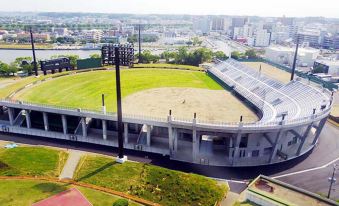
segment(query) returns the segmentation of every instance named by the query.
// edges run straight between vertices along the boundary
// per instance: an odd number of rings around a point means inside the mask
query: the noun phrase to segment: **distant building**
[[[329,74],[335,76],[339,76],[339,61],[331,60],[317,60],[314,62],[313,69],[318,71],[320,71],[315,73],[322,73]]]
[[[42,43],[46,42],[50,40],[50,35],[48,34],[33,34],[34,40],[36,42]],[[16,37],[16,41],[21,42],[30,42],[31,40],[30,34],[28,33],[18,33]]]
[[[212,19],[212,28],[210,28],[214,31],[224,31],[225,29],[225,18],[220,17],[216,17]]]
[[[259,47],[266,47],[270,45],[270,43],[271,33],[267,32],[267,30],[264,29],[256,31],[255,42],[254,41],[254,46]]]
[[[233,28],[238,27],[242,27],[246,24],[250,22],[249,21],[248,17],[236,17],[232,18],[232,26]]]
[[[53,33],[54,33],[59,36],[66,36],[70,33],[69,32],[67,28],[54,28],[52,29]]]
[[[291,66],[293,62],[295,50],[295,48],[279,46],[271,46],[266,48],[265,49],[265,57],[271,61],[281,64],[283,64]],[[298,52],[297,65],[300,66],[313,66],[315,60],[316,60],[320,53],[320,51],[316,49],[308,48],[299,48]]]
[[[319,47],[320,45],[320,31],[318,30],[306,30],[308,31],[304,31],[298,32],[297,37],[298,35],[300,43],[307,43],[309,46],[314,47]]]
[[[193,29],[195,32],[199,32],[203,34],[209,34],[211,30],[211,22],[209,18],[207,17],[203,17],[201,18],[200,18],[194,21],[193,25]]]
[[[319,206],[336,206],[337,204],[336,202],[323,197],[319,195],[305,190],[283,182],[275,179],[264,176],[260,176],[252,181],[247,188],[241,195],[240,201],[247,201],[257,204],[255,205],[272,206],[290,205]]]
[[[92,29],[94,30],[89,30],[85,32],[85,40],[88,42],[100,42],[103,35],[103,31],[102,30]]]
[[[295,24],[295,18],[287,17],[280,17],[282,18],[278,18],[278,22],[279,22],[286,26],[290,26]]]

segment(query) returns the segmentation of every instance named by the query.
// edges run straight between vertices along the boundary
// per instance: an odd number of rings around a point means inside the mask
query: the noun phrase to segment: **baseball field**
[[[210,121],[235,122],[239,121],[241,114],[246,122],[252,122],[257,120],[257,116],[246,106],[229,92],[225,90],[209,76],[203,72],[189,70],[167,69],[139,68],[137,69],[124,69],[121,73],[121,79],[123,103],[123,113],[165,118],[171,109],[174,117],[189,119],[193,118],[194,113],[197,113],[198,119]],[[26,88],[16,94],[13,98],[19,100],[52,105],[95,110],[101,110],[101,95],[105,93],[105,100],[108,111],[116,111],[116,102],[115,71],[109,70],[102,70],[68,75],[48,80],[38,84]],[[11,84],[8,88],[14,87]]]

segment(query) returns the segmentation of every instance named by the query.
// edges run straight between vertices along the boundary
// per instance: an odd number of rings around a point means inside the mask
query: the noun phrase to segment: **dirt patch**
[[[158,88],[156,89],[152,89],[139,92],[128,96],[123,99],[123,112],[127,114],[133,114],[166,118],[171,108],[172,112],[172,115],[179,118],[192,119],[194,114],[197,113],[197,118],[201,120],[231,122],[238,122],[242,114],[245,122],[252,122],[258,120],[258,119],[254,112],[247,107],[239,100],[230,93],[226,91],[222,90],[195,89],[191,88]]]

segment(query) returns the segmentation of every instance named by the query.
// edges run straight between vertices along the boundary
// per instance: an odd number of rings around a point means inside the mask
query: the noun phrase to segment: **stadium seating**
[[[315,108],[315,114],[319,113],[330,106],[330,95],[327,95],[320,89],[303,82],[300,80],[294,80],[286,84],[285,84],[267,76],[233,59],[229,59],[225,61],[219,61],[211,66],[209,70],[213,75],[233,89],[261,110],[263,114],[262,118],[259,122],[263,123],[276,122],[281,121],[283,117],[287,121],[311,117]]]

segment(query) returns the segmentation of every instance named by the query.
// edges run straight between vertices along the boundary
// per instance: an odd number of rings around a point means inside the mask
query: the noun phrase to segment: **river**
[[[71,54],[79,55],[80,58],[87,58],[92,54],[100,54],[100,50],[36,50],[36,56],[37,60],[50,59],[50,57],[54,55]],[[6,63],[10,63],[14,61],[17,57],[21,57],[32,56],[32,51],[30,50],[5,50],[7,49],[1,50],[0,48],[0,61]]]

